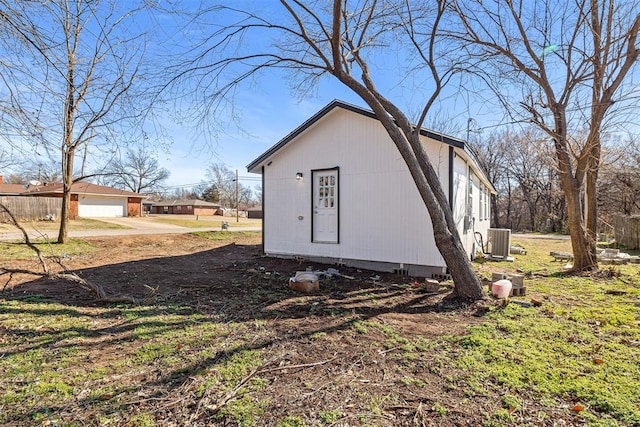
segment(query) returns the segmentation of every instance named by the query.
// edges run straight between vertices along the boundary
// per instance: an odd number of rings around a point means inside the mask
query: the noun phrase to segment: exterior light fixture
[[[303,180],[303,173],[301,172],[297,172],[296,175],[296,180],[301,181]]]

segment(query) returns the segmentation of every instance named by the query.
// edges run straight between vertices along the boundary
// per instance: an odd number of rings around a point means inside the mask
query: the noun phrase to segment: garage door
[[[126,216],[127,210],[127,199],[103,197],[87,197],[79,196],[78,215],[81,217],[122,217]]]

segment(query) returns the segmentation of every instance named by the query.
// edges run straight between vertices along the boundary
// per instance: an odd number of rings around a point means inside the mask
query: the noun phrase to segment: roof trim
[[[141,194],[124,190],[120,190],[115,188],[84,182],[74,182],[71,186],[70,194],[110,197],[136,197],[143,198]],[[51,194],[58,195],[63,193],[63,183],[53,183],[48,185],[29,187],[22,195],[39,196]]]
[[[222,205],[198,199],[172,199],[170,200],[165,200],[153,202],[149,202],[154,206],[160,207],[163,206],[173,207],[178,206],[185,206],[208,207],[215,207],[220,208]]]
[[[374,119],[379,120],[374,112],[355,105],[335,99],[295,129],[249,164],[246,167],[249,172],[254,169],[282,148],[313,125],[330,112],[336,108],[340,108]],[[420,135],[428,137],[435,140],[458,148],[465,149],[465,143],[463,140],[442,134],[425,128],[420,128]]]

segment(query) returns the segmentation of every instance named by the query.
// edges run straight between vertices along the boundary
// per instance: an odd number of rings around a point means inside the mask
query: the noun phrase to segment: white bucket
[[[497,281],[493,283],[491,289],[492,289],[492,293],[495,298],[506,298],[510,295],[512,288],[512,282],[506,279],[502,279]]]

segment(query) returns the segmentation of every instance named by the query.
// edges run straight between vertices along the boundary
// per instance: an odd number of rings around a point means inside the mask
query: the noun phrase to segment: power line
[[[197,183],[185,184],[180,184],[166,187],[164,188],[170,189],[185,188],[189,188],[204,185],[211,185],[217,183],[230,183],[236,181],[235,177],[217,181],[209,180],[201,181]],[[262,182],[262,177],[244,176],[239,176],[238,179],[239,182],[245,181],[254,182]]]

